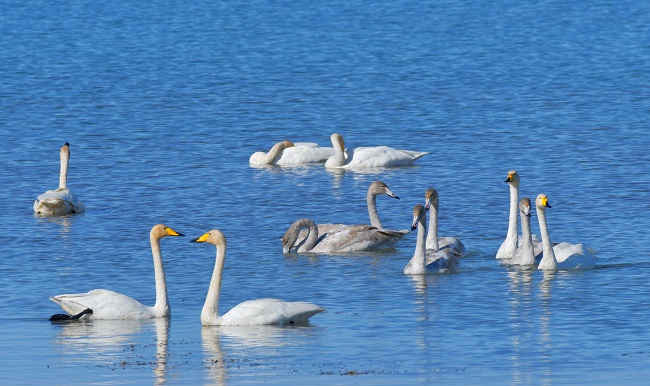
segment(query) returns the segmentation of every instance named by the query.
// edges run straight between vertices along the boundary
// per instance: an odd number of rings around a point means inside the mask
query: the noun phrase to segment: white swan
[[[439,195],[436,189],[429,187],[425,193],[425,209],[429,211],[430,213],[428,229],[426,241],[426,249],[429,250],[437,251],[444,248],[448,248],[455,254],[460,257],[466,253],[465,247],[460,239],[455,237],[444,237],[438,236],[438,219]]]
[[[316,304],[305,302],[287,302],[276,299],[263,299],[251,300],[240,303],[221,317],[218,313],[218,306],[220,294],[222,276],[226,253],[226,237],[221,231],[214,229],[191,241],[199,243],[206,242],[216,246],[217,251],[216,260],[211,281],[201,315],[201,322],[203,326],[218,325],[256,325],[279,324],[289,324],[305,322],[312,316],[325,310]]]
[[[585,270],[595,268],[596,264],[596,257],[584,247],[583,244],[571,244],[567,242],[563,242],[554,246],[553,245],[548,231],[546,219],[546,208],[551,208],[547,196],[543,194],[539,194],[536,199],[536,209],[539,223],[543,246],[543,257],[539,264],[538,269],[547,270],[554,270],[577,269]]]
[[[168,301],[166,281],[160,246],[160,239],[169,236],[185,236],[162,224],[157,224],[150,230],[150,241],[154,264],[156,296],[156,301],[153,307],[146,306],[134,299],[125,295],[110,290],[98,289],[85,293],[60,295],[49,298],[71,315],[79,315],[89,310],[93,312],[86,318],[95,319],[148,319],[170,316]]]
[[[360,147],[353,149],[349,149],[346,157],[344,140],[341,135],[334,133],[330,137],[334,150],[334,154],[325,163],[325,167],[330,168],[343,168],[347,169],[364,168],[374,168],[412,165],[414,161],[429,153],[405,150],[398,150],[386,146],[368,147]]]
[[[38,196],[33,205],[34,212],[44,215],[63,215],[81,213],[85,211],[85,206],[74,194],[67,186],[67,179],[68,165],[70,157],[69,143],[67,141],[62,147],[60,151],[60,171],[59,188],[55,190],[49,190]]]
[[[303,218],[294,222],[285,233],[282,239],[283,253],[287,254],[295,247],[296,252],[301,253],[307,252],[314,253],[346,253],[392,249],[408,231],[396,231],[381,229],[366,225],[353,225],[321,224],[320,228],[328,230],[323,234],[319,235],[319,227],[311,219]],[[299,238],[300,232],[305,227],[308,233],[306,237],[296,244]]]
[[[414,230],[419,227],[417,234],[415,251],[414,255],[404,269],[404,274],[415,275],[433,273],[459,273],[459,264],[456,255],[448,248],[441,249],[437,251],[427,250],[425,245],[426,235],[425,223],[426,219],[426,209],[420,204],[416,204],[413,211],[413,222],[410,230]]]
[[[533,266],[537,264],[536,257],[534,252],[530,221],[531,213],[531,203],[529,198],[525,197],[520,200],[519,209],[522,226],[522,230],[521,241],[512,258],[510,264],[526,266]]]
[[[290,141],[286,140],[277,143],[270,149],[268,153],[262,152],[254,152],[249,159],[249,164],[253,167],[273,165],[282,166],[294,166],[325,162],[326,159],[334,154],[334,149],[330,147],[321,147],[314,143],[293,143]]]

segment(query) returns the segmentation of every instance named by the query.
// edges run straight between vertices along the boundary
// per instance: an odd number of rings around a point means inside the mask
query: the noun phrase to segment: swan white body
[[[426,209],[421,204],[417,204],[414,208],[414,218],[411,230],[419,228],[417,233],[416,244],[414,255],[404,269],[404,274],[415,275],[423,274],[440,273],[444,274],[449,273],[458,273],[460,269],[458,260],[455,254],[448,248],[439,249],[439,251],[427,250],[425,245],[426,235],[425,223],[426,217]]]
[[[252,167],[273,165],[282,166],[297,166],[325,162],[326,159],[334,154],[334,149],[330,147],[321,147],[314,143],[293,143],[289,141],[283,141],[276,144],[270,149],[268,153],[262,152],[254,152],[249,159],[249,163]]]
[[[369,147],[358,147],[354,149],[349,149],[346,155],[344,140],[339,134],[333,133],[331,137],[334,153],[325,163],[325,167],[332,168],[359,169],[366,168],[376,168],[413,165],[414,161],[429,153],[405,150],[399,150],[385,146]]]
[[[446,237],[438,236],[438,223],[439,193],[433,188],[428,188],[425,194],[425,209],[429,211],[429,222],[426,243],[426,249],[435,252],[442,249],[447,248],[459,257],[462,257],[466,252],[465,246],[459,238],[453,237]]]
[[[525,266],[534,266],[538,264],[534,250],[531,229],[530,217],[531,215],[530,207],[531,203],[529,198],[525,197],[520,202],[519,207],[521,223],[522,223],[522,234],[520,240],[520,244],[516,250],[513,257],[509,264]]]
[[[581,244],[572,244],[565,242],[553,246],[547,226],[546,215],[546,209],[551,207],[545,194],[539,194],[536,200],[536,209],[542,238],[543,250],[543,256],[538,266],[538,269],[545,270],[563,270],[578,269],[583,270],[594,269],[596,265],[596,257]]]
[[[60,151],[60,171],[59,188],[55,190],[49,190],[38,196],[33,205],[34,212],[43,215],[65,215],[85,212],[85,206],[67,186],[67,177],[69,160],[70,158],[69,143],[66,142]]]
[[[216,246],[217,251],[216,260],[211,281],[201,315],[201,322],[203,326],[220,325],[253,325],[286,324],[305,322],[312,316],[325,310],[316,304],[305,302],[287,302],[276,299],[259,299],[242,302],[223,315],[218,315],[218,307],[220,295],[222,277],[226,253],[226,239],[221,231],[213,229],[191,242],[206,242]]]
[[[153,307],[146,306],[134,299],[127,296],[110,290],[98,289],[85,293],[57,295],[49,298],[69,314],[76,315],[87,309],[93,310],[91,314],[82,317],[89,319],[149,319],[170,316],[170,310],[168,301],[166,281],[160,246],[160,239],[169,236],[184,236],[161,224],[156,224],[150,232],[150,240],[154,264],[156,295],[156,301]]]

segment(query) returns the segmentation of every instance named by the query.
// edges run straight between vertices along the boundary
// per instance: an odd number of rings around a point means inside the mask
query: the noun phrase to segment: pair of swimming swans
[[[82,318],[93,319],[144,319],[168,317],[170,313],[165,276],[159,240],[167,236],[184,236],[163,224],[156,224],[150,232],[150,240],[153,256],[156,293],[156,301],[153,307],[146,306],[134,299],[113,291],[99,289],[84,293],[53,296],[49,299],[60,305],[71,316],[54,315],[51,320],[76,319]],[[226,239],[221,231],[214,229],[191,241],[199,243],[210,243],[217,247],[217,255],[212,277],[201,315],[201,325],[244,325],[287,324],[305,322],[312,316],[325,310],[313,303],[301,302],[286,302],[276,299],[266,299],[250,300],[239,304],[223,315],[218,315],[218,307],[226,250]]]
[[[282,239],[283,253],[290,253],[293,248],[299,253],[307,252],[316,253],[347,253],[391,249],[407,234],[408,230],[397,231],[384,229],[378,215],[376,204],[376,197],[383,194],[393,198],[400,199],[381,181],[374,181],[368,188],[366,200],[371,225],[318,224],[307,218],[296,220],[287,230]],[[305,227],[307,231],[303,231]]]
[[[70,156],[69,143],[67,142],[60,148],[60,171],[59,188],[55,190],[49,190],[38,196],[33,205],[34,212],[43,215],[65,215],[85,212],[85,206],[67,186],[67,179],[68,167]]]
[[[346,150],[342,135],[335,133],[330,137],[333,147],[321,147],[313,143],[293,143],[287,140],[276,143],[268,152],[254,152],[249,159],[249,164],[254,167],[271,165],[286,166],[293,166],[325,162],[326,168],[342,168],[346,169],[373,168],[399,166],[407,166],[428,153],[405,150],[399,150],[385,146],[369,147],[360,147]]]
[[[404,274],[415,275],[435,273],[458,273],[460,270],[457,254],[448,246],[435,250],[426,248],[426,238],[427,238],[425,226],[426,216],[427,211],[422,204],[416,204],[413,210],[413,222],[410,230],[418,229],[416,240],[416,245],[414,254],[404,269]]]

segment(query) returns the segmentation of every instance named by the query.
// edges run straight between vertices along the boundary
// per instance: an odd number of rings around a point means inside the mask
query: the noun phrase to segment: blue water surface
[[[2,1],[0,16],[0,171],[4,193],[0,205],[0,381],[4,384],[351,384],[646,384],[650,376],[649,285],[650,165],[650,3],[641,1],[321,1],[57,1]],[[468,250],[458,275],[410,277],[402,273],[415,248],[415,234],[408,234],[394,251],[347,256],[282,254],[280,239],[293,220],[308,216],[318,222],[369,223],[364,197],[369,183],[380,178],[401,198],[378,197],[378,208],[385,228],[406,229],[411,225],[413,204],[423,203],[426,188],[433,185],[440,192],[440,234],[460,236]],[[504,180],[510,168],[521,173],[521,197],[546,193],[552,205],[547,217],[554,241],[582,242],[598,255],[598,269],[582,272],[524,271],[501,264],[494,256],[507,231],[509,192]],[[148,231],[161,222],[188,236],[162,240],[172,314],[171,319],[50,324],[47,317],[62,310],[47,297],[107,287],[153,306],[155,295]],[[342,133],[348,147],[381,145],[431,152],[412,167],[354,172],[331,172],[321,166],[250,169],[247,157],[283,139],[327,145],[332,132]],[[199,317],[214,264],[215,247],[187,242],[213,228],[221,229],[229,240],[220,307],[222,313],[244,300],[266,297],[315,302],[328,310],[303,326],[201,327]],[[58,184],[59,147],[70,142],[69,186],[87,206],[85,214],[54,218],[38,217],[31,210],[35,197]],[[534,216],[533,233],[540,233]]]

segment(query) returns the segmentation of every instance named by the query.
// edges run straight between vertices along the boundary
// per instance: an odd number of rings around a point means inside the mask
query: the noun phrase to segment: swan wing
[[[454,253],[448,248],[442,248],[438,251],[428,250],[426,252],[426,265],[427,273],[440,273],[444,274],[451,273],[456,273],[460,272],[460,268],[458,259]]]
[[[283,324],[304,323],[312,316],[325,310],[317,305],[309,302],[287,302],[277,299],[258,299],[243,302],[234,307],[220,318],[220,324],[227,325],[256,325]]]
[[[60,188],[55,190],[49,190],[38,196],[34,203],[34,211],[39,214],[56,215],[63,215],[75,213],[80,213],[85,211],[85,207],[73,192],[69,189],[64,188]]]
[[[348,156],[349,162],[344,166],[347,168],[373,168],[399,166],[405,166],[412,165],[414,161],[429,153],[394,149],[387,146],[378,146],[376,147],[359,147],[349,151]]]
[[[97,289],[85,293],[57,295],[49,299],[61,306],[62,309],[72,315],[77,314],[88,308],[93,310],[93,314],[88,317],[92,319],[148,319],[153,317],[150,307],[144,305],[132,298],[122,294],[113,291],[101,289]]]
[[[298,143],[293,146],[285,149],[276,164],[280,166],[293,166],[325,162],[328,158],[334,154],[334,149],[331,147],[321,147],[316,144],[310,143]]]
[[[444,237],[438,236],[439,249],[447,248],[459,257],[460,257],[466,254],[466,249],[464,245],[460,239],[455,237],[450,237],[448,236]]]
[[[345,253],[371,251],[394,248],[404,235],[409,232],[405,231],[382,230],[366,225],[357,225],[331,229],[326,233],[322,237],[316,245],[310,252],[321,253],[330,253],[334,252],[341,253]]]
[[[566,242],[561,242],[553,247],[553,250],[556,256],[557,264],[558,269],[594,269],[596,265],[596,257],[582,244],[573,244]]]

